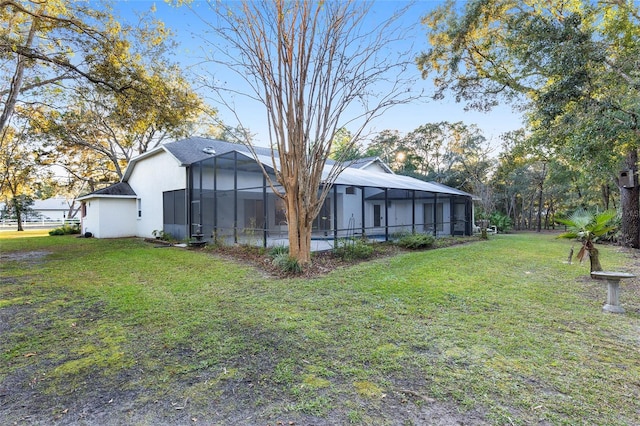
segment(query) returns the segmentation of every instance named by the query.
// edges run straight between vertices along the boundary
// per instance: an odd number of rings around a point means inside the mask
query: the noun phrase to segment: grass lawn
[[[316,279],[277,279],[206,251],[156,247],[137,239],[99,240],[71,236],[7,238],[0,232],[0,416],[4,423],[175,424],[376,424],[565,424],[638,425],[640,417],[640,291],[635,279],[622,285],[621,301],[627,313],[621,315],[602,313],[606,285],[588,278],[588,266],[565,263],[571,242],[548,235],[526,234],[492,236],[489,241],[394,256],[339,269]],[[600,247],[604,269],[640,272],[637,254],[614,247]]]

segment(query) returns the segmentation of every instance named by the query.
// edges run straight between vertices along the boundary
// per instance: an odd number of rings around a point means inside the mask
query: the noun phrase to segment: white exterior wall
[[[181,166],[173,156],[163,150],[158,153],[136,163],[128,181],[141,203],[141,218],[137,214],[137,207],[130,217],[136,227],[135,235],[139,237],[152,237],[153,230],[163,230],[163,191],[186,189],[186,168]]]
[[[388,173],[388,172],[380,163],[376,162],[373,163],[363,168],[362,170],[366,170],[367,172],[371,172]]]
[[[82,218],[82,233],[91,232],[95,238],[115,238],[136,236],[135,220],[131,220],[130,217],[135,217],[136,207],[136,200],[131,198],[102,197],[85,200],[86,206],[86,216]]]

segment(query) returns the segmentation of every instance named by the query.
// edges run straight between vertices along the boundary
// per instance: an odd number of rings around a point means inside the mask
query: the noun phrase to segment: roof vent
[[[216,152],[214,148],[212,147],[206,147],[202,149],[203,152],[207,154],[214,155]]]

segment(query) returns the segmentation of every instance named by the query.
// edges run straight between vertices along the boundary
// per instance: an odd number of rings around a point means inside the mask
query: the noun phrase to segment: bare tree
[[[214,54],[208,60],[234,72],[247,84],[243,87],[209,83],[223,105],[229,108],[242,125],[241,111],[236,110],[230,99],[235,95],[247,96],[265,107],[275,179],[267,181],[276,194],[285,201],[290,255],[303,265],[309,263],[312,223],[344,164],[336,163],[328,172],[324,171],[336,132],[343,127],[351,132],[350,147],[362,140],[374,120],[391,107],[412,101],[422,95],[412,91],[414,81],[412,48],[406,42],[407,31],[400,19],[406,9],[400,10],[381,22],[377,22],[372,13],[373,2],[337,1],[325,2],[276,0],[267,2],[244,0],[238,2],[210,2],[216,21],[201,18],[208,23],[215,38],[207,40]],[[257,159],[251,139],[247,138],[247,145]],[[241,128],[251,128],[250,124]]]

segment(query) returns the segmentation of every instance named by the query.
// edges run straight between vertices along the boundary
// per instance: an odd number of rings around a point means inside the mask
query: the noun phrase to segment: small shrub
[[[495,226],[496,226],[497,230],[503,233],[507,232],[511,229],[512,225],[512,221],[510,217],[503,214],[499,212],[494,212],[490,217],[490,223]]]
[[[78,225],[63,225],[62,227],[56,228],[48,232],[50,236],[65,235],[76,234],[80,234],[80,230]]]
[[[298,260],[290,256],[289,255],[288,251],[285,253],[281,253],[275,256],[272,261],[272,264],[280,269],[286,273],[298,274],[302,272],[302,267],[299,263]]]
[[[283,245],[278,245],[280,246],[275,246],[270,249],[269,252],[269,258],[274,259],[278,256],[284,254],[288,256],[289,252],[289,248],[288,247]]]
[[[397,244],[404,248],[413,250],[424,249],[432,247],[436,241],[434,235],[424,234],[413,234],[404,236],[398,240]]]
[[[367,259],[371,257],[374,251],[373,247],[360,239],[351,239],[340,242],[340,240],[334,250],[334,255],[343,260]]]

